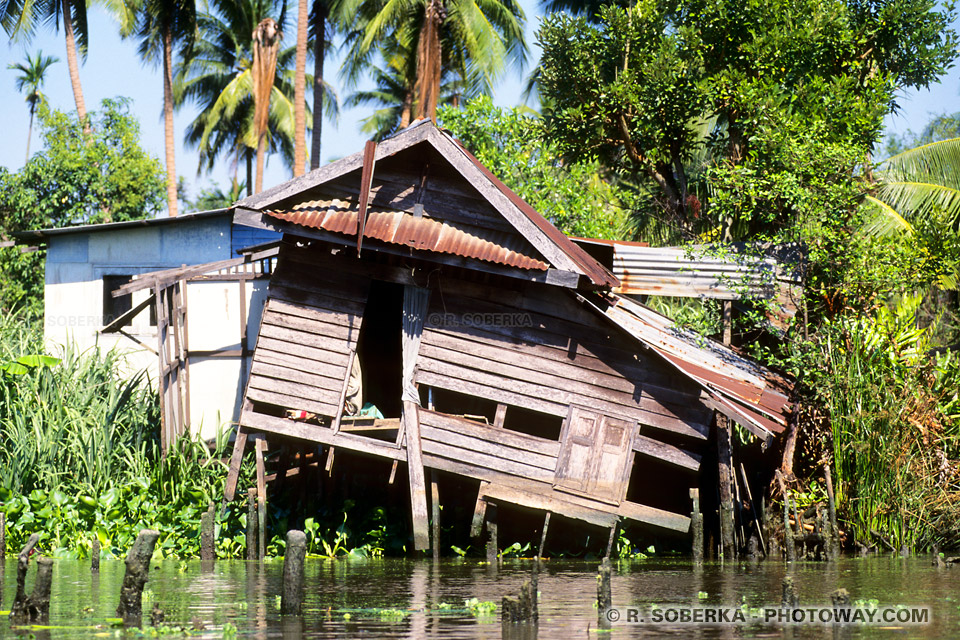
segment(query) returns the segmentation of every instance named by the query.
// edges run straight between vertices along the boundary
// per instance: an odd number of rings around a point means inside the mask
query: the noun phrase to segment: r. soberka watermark
[[[437,327],[473,327],[477,328],[492,327],[533,327],[534,323],[529,313],[522,312],[510,313],[493,313],[473,312],[460,314],[448,313],[430,313],[427,318],[427,325]]]
[[[921,606],[833,607],[775,607],[660,605],[650,605],[643,607],[622,607],[610,608],[601,614],[610,624],[641,625],[739,625],[757,624],[780,625],[807,625],[912,626],[929,624],[931,620],[931,608]]]

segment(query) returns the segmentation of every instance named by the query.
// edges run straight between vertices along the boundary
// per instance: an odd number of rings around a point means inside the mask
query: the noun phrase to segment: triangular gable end
[[[532,267],[541,260],[554,269],[584,276],[592,287],[610,287],[619,284],[614,276],[506,187],[454,140],[427,120],[417,123],[377,146],[370,212],[380,209],[411,211],[415,201],[421,201],[419,186],[425,177],[429,186],[424,192],[434,196],[429,203],[419,202],[428,217],[457,226],[472,237],[479,228],[494,235],[479,234],[501,248],[501,254],[510,256],[514,266]],[[297,207],[311,209],[318,215],[321,208],[343,214],[356,210],[364,155],[357,153],[264,192],[240,201],[235,205],[239,210],[291,213],[286,219],[294,223],[304,217],[295,215]],[[356,234],[356,225],[346,228],[346,216],[331,222],[342,232]],[[423,174],[424,160],[432,166]]]

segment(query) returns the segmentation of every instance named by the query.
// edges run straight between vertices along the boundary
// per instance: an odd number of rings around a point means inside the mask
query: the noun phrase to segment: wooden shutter
[[[628,470],[632,455],[632,439],[636,424],[630,420],[606,415],[577,406],[571,406],[561,437],[561,449],[555,476],[554,488],[580,494],[619,505],[624,496],[628,479]]]

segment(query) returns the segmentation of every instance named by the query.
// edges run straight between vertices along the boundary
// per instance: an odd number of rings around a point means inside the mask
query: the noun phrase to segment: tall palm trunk
[[[325,44],[326,22],[328,15],[328,9],[324,0],[315,0],[314,7],[314,13],[316,22],[315,29],[315,54],[313,100],[313,116],[312,139],[310,162],[311,170],[319,167],[320,163],[324,92],[323,70],[325,59]]]
[[[293,174],[295,178],[305,172],[306,132],[305,75],[308,38],[308,0],[298,0],[297,37],[295,59],[294,106],[295,132]]]
[[[262,189],[263,173],[270,100],[276,71],[278,48],[283,35],[274,19],[266,18],[259,23],[253,34],[253,53],[252,72],[254,107],[254,124],[257,136],[256,180],[254,193],[259,193]]]
[[[29,161],[29,153],[31,141],[32,133],[32,126],[34,118],[35,110],[35,104],[31,104],[30,109],[30,116],[28,130],[28,136],[26,150],[26,154],[25,163]]]
[[[172,34],[170,26],[166,25],[163,29],[163,87],[165,139],[165,154],[167,174],[167,194],[169,217],[177,216],[178,203],[176,169],[175,171],[175,151],[173,125],[172,65]]]
[[[81,121],[85,134],[89,134],[90,130],[79,74],[76,44],[72,21],[71,0],[61,0],[66,46],[66,53],[69,72],[79,120]]]
[[[411,121],[414,96],[414,91],[408,90],[404,93],[404,98],[401,107],[401,113],[400,128],[402,129],[408,127]]]
[[[436,109],[440,86],[441,72],[441,57],[440,28],[445,18],[445,8],[442,0],[428,0],[423,25],[421,29],[417,54],[417,76],[416,83],[417,105],[417,119],[427,118],[436,121]]]

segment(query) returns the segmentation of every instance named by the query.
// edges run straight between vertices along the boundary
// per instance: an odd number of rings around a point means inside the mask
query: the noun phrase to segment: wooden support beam
[[[718,483],[720,498],[720,525],[722,557],[727,560],[732,560],[735,556],[733,487],[734,477],[733,472],[730,433],[730,420],[725,416],[718,413],[716,417],[716,441],[718,460]]]
[[[262,436],[257,438],[255,446],[256,456],[256,475],[258,506],[258,559],[262,560],[265,558],[266,538],[266,486],[265,477],[264,454],[266,450],[266,438]]]
[[[608,541],[604,557],[605,559],[609,559],[613,550],[614,542],[615,542],[618,523],[616,523],[610,528],[609,532]]]
[[[499,553],[498,538],[497,504],[493,503],[489,503],[486,508],[485,517],[485,524],[487,533],[486,552],[486,558],[488,563],[493,566],[497,566]]]
[[[700,508],[699,488],[690,488],[689,493],[692,503],[691,525],[692,535],[692,551],[694,563],[697,565],[703,564],[703,555],[704,551],[703,540],[703,517]]]
[[[431,540],[433,556],[435,561],[439,560],[440,552],[440,533],[441,529],[440,524],[440,508],[438,482],[438,472],[432,469],[430,474],[431,484],[431,495],[430,499],[431,505]]]
[[[411,510],[413,521],[414,545],[416,550],[421,551],[429,548],[428,518],[426,492],[420,434],[420,427],[417,404],[408,401],[403,403],[403,422],[406,435],[406,446],[411,504]]]
[[[493,426],[498,427],[503,427],[504,422],[507,409],[507,405],[503,403],[498,403],[494,420]]]
[[[238,428],[231,457],[224,489],[224,500],[229,503],[235,499],[236,492],[242,460],[248,436],[245,428],[242,426]]]
[[[551,518],[551,512],[547,511],[545,515],[542,530],[540,543],[538,548],[537,557],[538,562],[543,556]]]
[[[486,481],[481,481],[470,530],[470,538],[477,538],[481,535],[487,504],[484,494],[484,490],[490,483]]]

